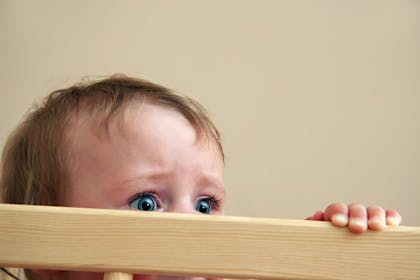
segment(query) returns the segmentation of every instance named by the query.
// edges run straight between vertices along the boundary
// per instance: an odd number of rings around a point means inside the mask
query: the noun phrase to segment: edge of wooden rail
[[[220,216],[190,215],[182,214],[60,207],[0,204],[0,266],[89,271],[117,271],[142,274],[185,275],[213,277],[275,279],[420,279],[420,227],[391,227],[379,232],[369,232],[359,235],[349,233],[347,229],[335,228],[328,223],[308,221]]]

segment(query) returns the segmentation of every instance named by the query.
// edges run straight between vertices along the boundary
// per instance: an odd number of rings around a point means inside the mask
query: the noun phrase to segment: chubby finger
[[[366,207],[361,204],[355,203],[351,203],[348,207],[349,215],[349,219],[348,228],[351,232],[356,233],[362,233],[367,230],[367,211]]]
[[[331,221],[332,224],[336,226],[343,227],[347,226],[348,222],[348,208],[345,204],[341,203],[334,203],[327,207],[325,211],[325,220],[327,221]]]
[[[370,206],[367,208],[368,222],[368,228],[372,230],[381,230],[385,228],[386,224],[386,215],[385,211],[382,207],[378,206],[374,205],[376,206]]]
[[[398,211],[394,210],[386,210],[386,224],[392,226],[397,226],[401,224],[401,220],[402,220],[401,216]]]

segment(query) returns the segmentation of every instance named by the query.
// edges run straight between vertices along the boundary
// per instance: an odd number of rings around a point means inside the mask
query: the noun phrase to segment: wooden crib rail
[[[370,232],[360,235],[351,234],[345,229],[336,228],[324,222],[218,216],[210,216],[95,209],[20,205],[0,204],[0,266],[68,270],[119,272],[146,274],[186,275],[214,277],[273,279],[420,279],[420,227],[406,227],[388,228],[381,232]]]

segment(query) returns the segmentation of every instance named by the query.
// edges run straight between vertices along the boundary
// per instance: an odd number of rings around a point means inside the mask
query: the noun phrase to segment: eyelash
[[[219,210],[221,208],[222,200],[213,195],[209,195],[211,196],[204,197],[197,200],[204,199],[208,199],[210,203],[213,212],[214,211]]]

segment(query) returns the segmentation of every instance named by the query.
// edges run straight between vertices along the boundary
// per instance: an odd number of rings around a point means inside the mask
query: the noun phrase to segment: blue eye
[[[156,210],[158,205],[157,204],[155,196],[151,194],[144,194],[142,195],[130,202],[130,206],[134,208],[136,208],[141,211],[154,211]]]
[[[209,198],[203,198],[205,199],[201,199],[196,203],[195,208],[196,211],[205,214],[210,214],[212,210],[212,207],[211,202]]]

